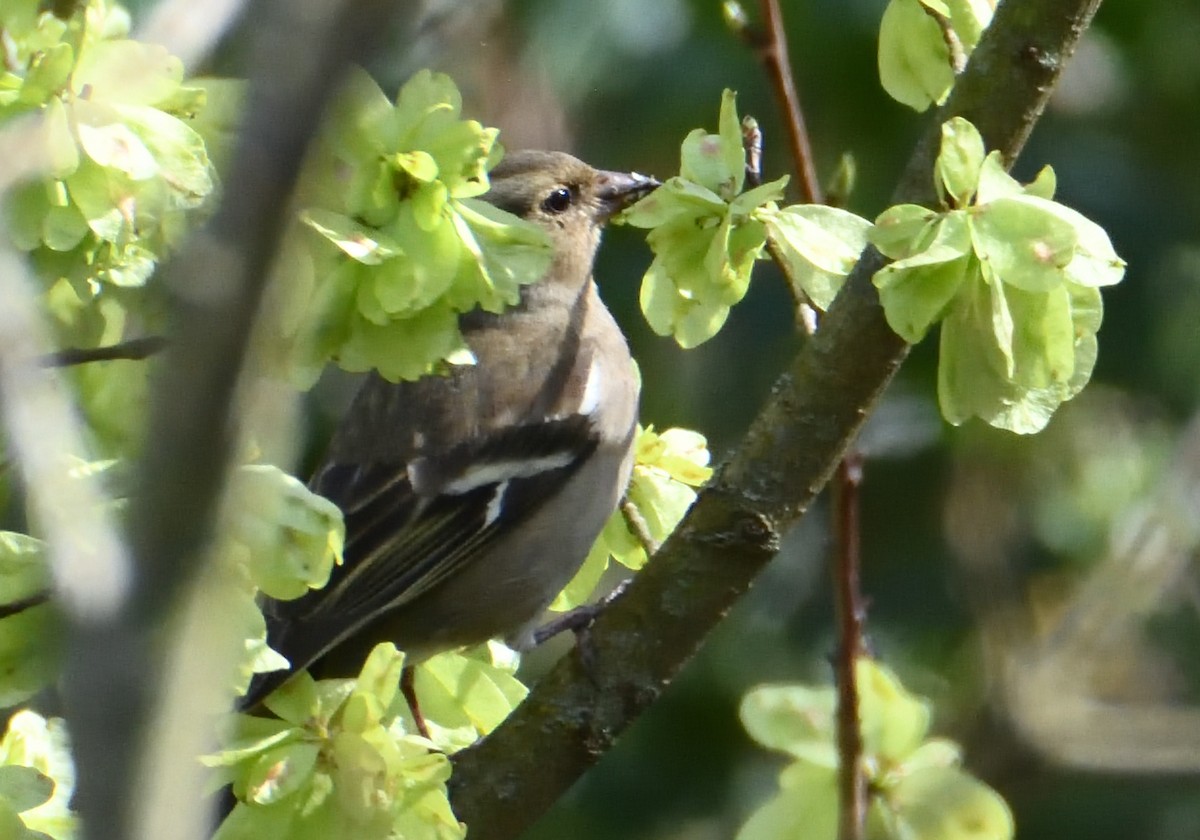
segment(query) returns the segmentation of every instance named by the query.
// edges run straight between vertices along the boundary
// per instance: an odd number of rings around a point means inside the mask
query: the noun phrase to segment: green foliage
[[[792,205],[780,209],[776,202],[782,199],[788,176],[745,191],[745,155],[733,91],[723,92],[718,135],[695,129],[682,142],[680,173],[624,213],[620,219],[637,227],[652,228],[646,239],[656,255],[642,282],[641,306],[649,324],[660,335],[672,335],[683,348],[691,348],[714,336],[725,322],[731,307],[745,297],[753,266],[769,246],[781,262],[797,298],[810,301],[821,310],[829,306],[865,246],[869,222],[845,210],[822,205]]]
[[[324,587],[335,564],[341,564],[344,533],[341,511],[333,503],[311,491],[296,478],[271,465],[244,465],[235,472],[229,492],[234,517],[229,533],[236,559],[245,565],[256,588],[270,597],[283,600],[298,598],[312,589]]]
[[[695,499],[695,488],[705,483],[713,472],[708,465],[710,456],[704,436],[691,430],[672,428],[658,434],[653,427],[639,427],[635,448],[635,462],[626,500],[648,539],[660,544],[675,528]],[[552,610],[564,611],[579,606],[588,600],[612,558],[625,567],[637,571],[649,560],[641,536],[632,530],[624,511],[618,509],[611,516],[578,573],[551,605]]]
[[[1030,185],[1021,185],[1007,174],[997,152],[985,154],[982,140],[972,124],[957,117],[944,125],[942,148],[935,167],[935,181],[945,209],[936,211],[913,205],[893,206],[880,215],[868,236],[892,262],[873,277],[890,326],[909,343],[919,342],[934,323],[942,321],[938,393],[943,416],[955,425],[974,415],[995,426],[1027,434],[1041,430],[1060,404],[1076,395],[1089,380],[1095,361],[1102,306],[1099,288],[1120,281],[1125,268],[1102,229],[1079,213],[1053,201],[1055,178],[1048,166]]]
[[[17,840],[73,840],[77,835],[77,821],[68,806],[74,789],[75,771],[63,722],[58,719],[46,719],[28,709],[13,714],[0,745],[0,836]]]
[[[57,616],[48,603],[27,607],[0,619],[0,695],[0,708],[8,708],[24,702],[47,686],[54,678],[60,663],[62,630]],[[41,541],[19,533],[0,532],[0,605],[13,605],[48,591],[50,584],[49,568],[45,556],[45,545]]]
[[[311,378],[330,358],[349,371],[377,370],[389,380],[416,379],[443,362],[470,363],[472,359],[457,328],[457,314],[479,307],[495,313],[518,302],[520,286],[540,279],[550,261],[549,240],[540,229],[477,199],[488,190],[487,172],[499,159],[498,131],[461,118],[461,96],[449,76],[422,71],[402,86],[394,106],[367,75],[356,72],[345,90],[308,172],[301,219],[318,237],[295,237],[300,253],[291,259],[308,263],[299,275],[310,287],[293,288],[300,314],[298,323],[282,325],[284,333],[296,333],[301,379]]]
[[[221,770],[223,779],[231,782],[239,803],[217,832],[216,840],[338,837],[448,840],[465,836],[465,830],[452,815],[444,786],[451,773],[445,743],[434,744],[412,733],[407,706],[397,688],[404,657],[391,644],[378,645],[355,680],[314,681],[303,672],[265,700],[278,719],[242,716],[222,752],[204,758],[205,763]],[[476,659],[477,665],[426,664],[426,679],[454,687],[462,713],[475,721],[499,721],[523,695],[496,675],[507,673]],[[498,688],[492,697],[477,685],[463,689],[462,684],[476,681]]]
[[[30,253],[49,281],[64,278],[86,304],[119,290],[144,287],[157,262],[179,241],[187,226],[186,214],[201,206],[214,189],[214,176],[204,142],[188,122],[205,105],[205,92],[182,84],[183,64],[163,49],[128,39],[129,17],[121,8],[104,0],[89,0],[82,13],[65,22],[49,13],[31,14],[32,4],[17,4],[5,18],[5,35],[12,42],[5,71],[0,77],[0,123],[28,114],[40,115],[50,164],[47,176],[16,190],[5,204],[9,230],[16,245]],[[86,342],[87,332],[80,323],[63,335],[72,342]]]
[[[856,663],[863,753],[861,767],[865,774],[869,799],[866,837],[870,840],[1010,840],[1014,830],[1011,814],[999,795],[961,769],[959,748],[946,740],[927,738],[931,717],[929,704],[906,691],[892,672],[865,657]],[[838,835],[838,754],[835,688],[795,685],[775,685],[756,688],[744,697],[740,714],[747,732],[763,746],[789,754],[793,761],[780,773],[780,792],[750,816],[737,835],[738,840],[778,840],[802,836],[809,840],[835,840]]]
[[[766,226],[755,211],[782,198],[786,177],[742,193],[745,182],[745,160],[734,92],[727,90],[723,94],[717,135],[696,128],[682,143],[680,174],[624,212],[622,220],[637,227],[652,228],[646,239],[656,255],[643,280],[640,304],[650,326],[661,335],[672,335],[682,347],[691,348],[711,338],[722,326],[732,306],[745,297],[754,261],[760,256],[766,243]]]
[[[777,211],[766,210],[761,215],[767,225],[768,235],[783,260],[787,276],[797,292],[822,311],[829,307],[866,245],[866,237],[870,222],[840,208],[811,204],[789,206]]]
[[[896,100],[918,111],[923,111],[933,103],[942,104],[955,80],[955,57],[951,52],[950,39],[955,40],[963,58],[969,57],[990,22],[995,4],[992,0],[890,0],[881,19],[878,49],[878,66],[881,82],[886,92]]]
[[[644,229],[655,256],[642,285],[641,306],[653,330],[691,348],[714,336],[748,288],[754,263],[769,249],[785,269],[797,297],[828,308],[868,239],[894,262],[875,277],[890,325],[911,342],[943,320],[939,396],[951,423],[975,415],[1015,431],[1036,431],[1090,376],[1101,313],[1098,287],[1119,281],[1123,268],[1101,228],[1053,201],[1054,178],[1048,169],[1027,187],[1014,182],[967,122],[948,122],[935,179],[945,208],[891,207],[872,224],[841,209],[810,205],[781,206],[787,177],[747,189],[746,164],[734,93],[724,91],[717,134],[696,128],[682,142],[680,174],[624,214],[624,221]],[[495,313],[519,301],[521,286],[541,278],[552,256],[542,231],[479,200],[501,152],[496,130],[462,117],[460,94],[449,77],[424,71],[409,79],[392,102],[364,74],[354,76],[308,163],[288,250],[279,258],[265,357],[295,381],[310,384],[328,362],[398,380],[473,361],[457,328],[458,314],[479,307]],[[0,124],[22,117],[40,118],[50,169],[10,194],[4,206],[9,232],[43,281],[42,305],[61,345],[104,346],[162,324],[161,302],[152,274],[216,195],[213,164],[239,120],[241,84],[216,80],[184,82],[182,64],[163,50],[128,39],[129,15],[108,0],[90,0],[67,22],[40,11],[36,0],[13,0],[0,10],[7,59],[0,77]],[[515,654],[494,643],[480,650],[437,656],[416,668],[416,686],[433,741],[415,736],[409,708],[395,690],[403,655],[381,644],[354,680],[315,681],[302,672],[264,702],[278,720],[241,716],[225,749],[205,760],[233,784],[239,803],[217,837],[462,838],[446,799],[447,757],[497,726],[524,696]],[[342,520],[337,508],[276,467],[248,464],[233,474],[224,560],[232,571],[227,619],[245,627],[246,650],[232,687],[243,692],[253,672],[288,667],[268,646],[256,597],[296,598],[325,583],[342,554]],[[1012,823],[997,796],[961,771],[954,747],[926,737],[930,712],[883,671],[863,662],[863,718],[872,776],[872,837],[958,838],[973,820],[979,838],[1008,837]],[[794,825],[817,839],[836,831],[832,691],[791,687],[761,690],[748,698],[742,714],[754,737],[796,759],[781,777],[782,793],[747,823],[742,840],[794,835]],[[562,610],[585,602],[612,558],[633,570],[648,562],[642,538],[661,543],[673,530],[711,473],[705,439],[692,431],[640,429],[629,499],[635,530],[620,511],[610,519],[581,571],[553,605]],[[20,711],[0,744],[0,836],[69,838],[76,829],[68,808],[74,777],[61,722]],[[953,79],[946,42],[928,8],[948,19],[968,52],[991,16],[987,0],[893,0],[885,14],[879,61],[889,92],[917,108],[942,99]],[[93,440],[107,455],[136,454],[144,415],[145,363],[85,365],[69,374]],[[58,630],[51,607],[39,604],[0,620],[0,705],[22,704],[51,681],[57,668]],[[0,536],[0,604],[13,604],[50,586],[42,542],[4,532]]]
[[[288,668],[288,661],[266,645],[266,623],[256,601],[259,592],[281,600],[294,599],[326,584],[334,564],[341,562],[344,528],[340,510],[326,499],[312,492],[296,478],[271,465],[252,464],[241,466],[231,475],[228,526],[223,543],[224,559],[230,569],[227,620],[240,622],[246,639],[245,650],[230,688],[237,694],[244,693],[254,673]]]
[[[215,176],[204,140],[194,127],[194,118],[206,108],[208,92],[183,82],[183,64],[164,49],[128,39],[130,16],[109,0],[88,0],[69,20],[62,20],[31,2],[6,3],[2,16],[6,60],[0,76],[0,126],[22,118],[40,120],[41,149],[46,167],[41,176],[17,186],[2,201],[6,228],[13,243],[27,254],[43,286],[41,304],[61,346],[90,347],[121,342],[130,330],[153,331],[162,327],[161,295],[150,279],[156,265],[176,247],[215,191]],[[126,455],[138,444],[144,416],[145,365],[111,363],[71,372],[78,399],[99,450],[106,456]]]

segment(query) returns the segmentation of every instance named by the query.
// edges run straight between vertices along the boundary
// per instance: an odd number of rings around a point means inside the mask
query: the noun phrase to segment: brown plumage
[[[603,225],[612,214],[656,186],[644,176],[599,171],[564,153],[517,151],[495,168],[487,201],[539,225],[551,236],[555,256],[543,280],[523,288],[521,304],[498,315],[475,310],[460,319],[463,334],[478,363],[414,382],[393,384],[373,375],[363,383],[310,486],[339,505],[347,518],[345,564],[335,570],[328,585],[294,601],[267,601],[268,642],[297,668],[311,668],[320,676],[353,675],[376,643],[393,640],[414,662],[440,651],[502,635],[521,645],[551,600],[576,572],[628,482],[639,391],[625,339],[598,296],[591,272]],[[293,673],[286,671],[257,676],[242,706],[250,708]]]

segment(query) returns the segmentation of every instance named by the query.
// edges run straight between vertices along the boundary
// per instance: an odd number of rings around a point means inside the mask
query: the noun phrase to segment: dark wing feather
[[[335,568],[327,585],[293,601],[270,601],[264,606],[268,619],[268,644],[291,661],[293,670],[304,669],[373,621],[421,596],[482,556],[555,494],[599,443],[587,417],[575,415],[568,418],[510,428],[486,440],[469,442],[436,458],[422,457],[416,489],[408,465],[396,463],[327,464],[313,477],[312,488],[338,504],[345,514],[346,536],[343,565]],[[255,704],[291,675],[286,671],[257,675],[241,705],[245,708]],[[520,475],[519,464],[541,464],[547,468]]]

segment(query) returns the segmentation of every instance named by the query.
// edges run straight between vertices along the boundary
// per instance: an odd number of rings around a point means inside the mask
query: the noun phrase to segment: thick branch
[[[614,606],[596,619],[591,648],[591,666],[585,674],[576,653],[563,658],[505,723],[482,743],[458,756],[452,784],[455,813],[470,826],[474,840],[516,838],[610,747],[620,733],[654,700],[775,553],[779,535],[796,523],[826,481],[907,352],[907,346],[888,328],[870,278],[885,262],[875,250],[868,249],[814,336],[808,340],[735,453],[700,496],[680,528]],[[1099,0],[1005,0],[946,105],[935,116],[909,162],[893,200],[930,204],[934,199],[931,171],[943,119],[960,114],[978,125],[987,143],[1011,161],[1022,147],[1065,62],[1099,4]]]

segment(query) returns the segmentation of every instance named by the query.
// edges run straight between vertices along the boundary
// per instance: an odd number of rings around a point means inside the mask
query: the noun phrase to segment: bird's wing
[[[552,498],[599,444],[588,417],[576,414],[566,418],[506,428],[488,438],[467,443],[436,457],[418,457],[407,463],[325,464],[312,481],[313,489],[340,505],[345,516],[346,536],[343,565],[336,567],[327,586],[296,600],[270,603],[271,624],[277,631],[269,641],[298,669],[309,665],[374,619],[415,599],[482,556],[535,511],[544,500]]]

